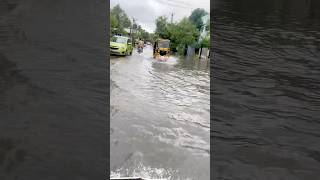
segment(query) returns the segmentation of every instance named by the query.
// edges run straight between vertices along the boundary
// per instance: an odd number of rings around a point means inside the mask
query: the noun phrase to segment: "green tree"
[[[187,19],[188,18],[184,18],[178,23],[177,28],[178,26],[178,35],[180,39],[180,43],[182,44],[191,45],[195,43],[199,35],[199,33],[196,28],[192,23],[192,22]]]
[[[150,36],[152,43],[154,43],[159,37],[159,35],[155,33],[152,33]]]
[[[124,34],[128,34],[124,31],[124,28],[128,28],[131,26],[131,22],[127,15],[123,9],[121,9],[120,5],[117,5],[111,9],[110,14],[110,26],[112,30],[112,33]]]
[[[150,41],[150,37],[148,32],[142,29],[141,34],[142,39],[144,39],[146,41]]]
[[[133,29],[137,29],[138,26],[135,22],[132,27]]]
[[[110,14],[110,33],[111,31],[110,35],[117,33],[118,29],[118,21],[114,15],[112,14]]]
[[[193,10],[190,16],[189,15],[189,20],[196,26],[199,31],[201,31],[202,26],[204,25],[201,18],[206,15],[208,15],[208,11],[207,13],[204,9],[198,8],[194,10]]]
[[[119,23],[119,25],[120,25],[124,28],[129,28],[131,26],[131,22],[124,10],[121,8],[119,4],[117,5],[116,6],[112,8],[111,13],[115,15]]]
[[[141,25],[138,25],[137,28],[138,31],[142,31],[142,29]]]
[[[157,18],[156,21],[156,28],[155,33],[161,38],[168,38],[167,26],[168,22],[167,21],[167,17],[163,16],[161,16]]]
[[[202,38],[201,45],[201,47],[208,48],[210,48],[210,36],[206,36],[203,40]]]
[[[183,18],[178,24],[172,24],[167,27],[167,30],[170,37],[169,39],[170,39],[172,43],[172,47],[177,49],[180,54],[183,53],[185,47],[189,45],[195,45],[196,42],[198,37],[199,37],[199,32],[194,24],[187,18]]]
[[[170,39],[171,43],[171,47],[172,49],[176,49],[181,55],[184,51],[185,47],[189,45],[194,46],[195,46],[200,33],[199,32],[196,26],[187,18],[186,17],[182,19],[179,23],[169,23],[167,22],[167,18],[165,16],[161,16],[156,19],[156,28],[155,33],[152,37],[153,40],[160,38]]]
[[[116,15],[111,14],[110,17],[110,26],[111,28],[115,28],[118,27],[118,21],[116,17],[114,16]]]

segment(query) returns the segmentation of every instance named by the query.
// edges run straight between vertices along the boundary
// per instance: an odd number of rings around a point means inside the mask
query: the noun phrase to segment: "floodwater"
[[[171,58],[166,62],[158,62],[152,58],[152,47],[147,46],[142,54],[138,54],[135,49],[133,55],[125,57],[111,57],[110,64],[110,96],[111,111],[110,160],[111,176],[138,176],[148,178],[166,178],[174,180],[184,179],[209,180],[210,171],[210,90],[209,61],[202,60]]]
[[[214,0],[212,9],[213,19],[213,62],[212,99],[211,143],[212,157],[211,165],[212,171],[212,179],[239,180],[316,180],[320,178],[320,95],[319,91],[320,87],[320,1],[314,0],[287,0]]]

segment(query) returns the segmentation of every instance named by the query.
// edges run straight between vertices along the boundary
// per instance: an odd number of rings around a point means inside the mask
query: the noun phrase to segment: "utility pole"
[[[171,16],[171,25],[173,22],[173,17],[174,13],[172,11]]]
[[[134,28],[135,20],[137,19],[132,18],[133,21],[131,31],[131,36],[132,42],[131,40],[132,44],[133,46],[134,44],[134,37],[133,36],[134,32]]]

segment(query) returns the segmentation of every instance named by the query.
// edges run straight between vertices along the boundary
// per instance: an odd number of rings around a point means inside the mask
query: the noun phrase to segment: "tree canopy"
[[[193,10],[190,16],[189,15],[189,19],[194,25],[195,23],[195,25],[200,32],[203,25],[204,25],[201,18],[206,15],[208,15],[208,11],[207,13],[204,9],[198,8],[194,10]]]
[[[114,7],[113,7],[111,11],[111,15],[114,15],[118,21],[119,23],[120,21],[119,25],[120,25],[124,28],[129,28],[131,26],[131,22],[129,18],[125,12],[120,6],[119,4]]]
[[[124,30],[124,28],[128,28],[131,26],[131,22],[129,18],[123,9],[121,9],[120,5],[117,5],[111,9],[110,14],[110,27],[112,31],[110,32],[121,34],[126,34],[126,32]]]
[[[206,36],[206,37],[202,39],[201,43],[201,47],[205,47],[210,48],[210,36]]]
[[[161,16],[156,19],[156,28],[155,32],[156,36],[153,37],[158,38],[170,39],[171,41],[171,48],[176,49],[182,53],[182,52],[187,45],[192,45],[196,43],[197,39],[199,36],[199,32],[194,24],[187,18],[183,18],[180,22],[176,23],[168,23],[167,20],[168,20],[165,16]]]
[[[119,34],[128,35],[128,34],[125,30],[125,28],[131,28],[133,29],[132,34],[134,37],[139,39],[139,38],[143,39],[147,41],[151,41],[151,35],[141,27],[142,26],[136,23],[136,22],[132,24],[132,23],[129,18],[125,12],[120,6],[119,4],[115,6],[110,10],[110,26],[111,34]]]
[[[114,28],[118,26],[118,21],[115,15],[111,14],[110,17],[110,27]]]
[[[168,38],[168,34],[167,27],[168,24],[167,19],[168,21],[167,17],[163,16],[161,16],[157,18],[155,24],[156,22],[156,28],[155,32],[158,36],[159,34],[159,37],[164,38]]]

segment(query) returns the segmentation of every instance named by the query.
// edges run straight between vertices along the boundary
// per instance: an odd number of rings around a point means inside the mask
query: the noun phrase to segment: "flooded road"
[[[140,176],[148,178],[190,179],[205,180],[209,180],[210,142],[210,91],[209,64],[205,61],[171,58],[166,62],[158,62],[152,58],[152,48],[147,46],[142,54],[137,54],[135,49],[132,56],[122,57],[111,57],[110,64],[110,87],[111,97],[110,95],[111,113],[110,160],[111,176]]]
[[[212,77],[212,90],[213,114],[211,124],[211,148],[213,155],[211,166],[213,179],[252,180],[318,180],[320,173],[320,123],[319,119],[320,99],[320,30],[320,2],[316,0],[308,0],[304,1],[296,0],[287,1],[283,0],[215,0],[213,4],[213,41],[213,55],[214,59]]]

